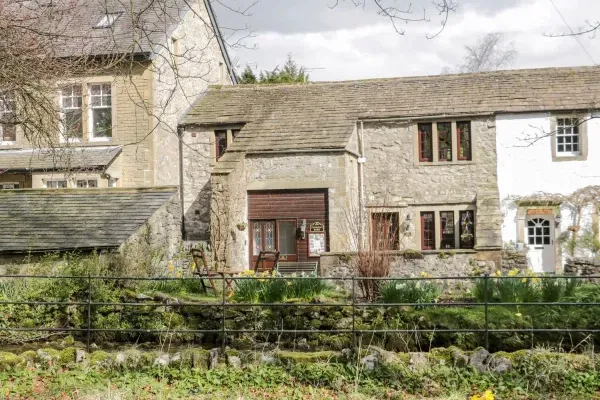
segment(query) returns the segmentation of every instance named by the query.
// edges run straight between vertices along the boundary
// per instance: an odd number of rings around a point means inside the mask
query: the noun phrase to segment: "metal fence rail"
[[[408,334],[421,333],[481,333],[484,338],[485,348],[489,350],[489,338],[491,333],[579,333],[600,334],[600,328],[520,328],[506,329],[490,328],[489,306],[527,307],[532,306],[557,307],[599,307],[600,302],[497,302],[491,301],[490,282],[502,279],[532,279],[532,276],[491,276],[487,274],[480,277],[451,276],[437,277],[321,277],[267,276],[263,277],[249,276],[230,277],[218,276],[209,278],[215,281],[221,281],[221,296],[215,295],[215,302],[180,302],[169,304],[158,302],[109,302],[93,301],[94,282],[102,281],[122,282],[126,281],[143,282],[175,281],[209,279],[197,277],[130,277],[54,275],[16,275],[6,274],[0,276],[0,282],[11,279],[72,280],[81,280],[86,283],[87,291],[85,301],[37,301],[1,300],[0,305],[55,306],[80,307],[84,308],[86,316],[85,327],[0,327],[0,331],[15,332],[73,332],[85,334],[87,347],[89,352],[93,333],[100,332],[140,333],[157,334],[171,333],[186,334],[220,334],[223,348],[227,345],[227,334],[258,333],[297,334],[308,334],[323,333],[352,335],[353,339],[360,335],[369,334],[402,333]],[[130,328],[126,329],[95,328],[93,322],[92,309],[99,306],[108,307],[140,307],[165,306],[171,308],[191,306],[214,307],[221,308],[220,327],[216,329],[149,329]],[[329,282],[351,282],[351,289],[348,297],[344,303],[253,303],[233,302],[228,300],[226,282],[229,281],[254,280],[282,280],[317,279]],[[483,329],[356,329],[356,319],[358,309],[381,307],[389,308],[398,307],[440,308],[453,307],[484,307]],[[341,307],[351,308],[351,329],[226,329],[226,310],[246,307],[265,308]],[[484,280],[484,302],[471,302],[463,301],[440,303],[400,303],[366,302],[359,296],[356,289],[362,283],[369,281],[428,281],[439,282]],[[534,279],[573,279],[591,282],[600,282],[600,276],[569,276],[545,275]]]

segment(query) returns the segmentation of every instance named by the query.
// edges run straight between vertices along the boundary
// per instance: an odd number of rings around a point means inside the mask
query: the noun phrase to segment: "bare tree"
[[[405,24],[419,22],[429,23],[431,20],[426,7],[419,10],[415,10],[411,1],[399,0],[335,0],[334,4],[329,7],[334,9],[340,3],[351,3],[355,6],[365,8],[367,5],[372,3],[375,7],[379,15],[389,20],[397,33],[401,35],[405,35],[405,29],[398,24]],[[439,35],[445,27],[448,21],[450,13],[455,12],[458,6],[457,2],[453,0],[435,0],[431,3],[440,19],[440,28],[436,30],[433,34],[428,34],[426,38],[432,39]]]
[[[463,64],[456,66],[454,69],[447,67],[441,73],[469,73],[476,72],[493,71],[505,69],[511,66],[518,54],[514,47],[514,42],[507,43],[503,34],[498,33],[490,33],[481,38],[475,45],[465,47],[466,54],[464,58]]]

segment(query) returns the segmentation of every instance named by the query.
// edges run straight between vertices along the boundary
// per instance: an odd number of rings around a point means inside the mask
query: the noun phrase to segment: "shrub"
[[[439,297],[441,293],[441,289],[435,282],[431,281],[409,280],[405,281],[399,280],[391,280],[380,285],[380,294],[381,300],[385,303],[431,303],[436,301]]]
[[[390,271],[390,255],[383,251],[363,251],[358,253],[354,260],[358,274],[361,277],[371,278],[372,277],[379,278],[388,276]],[[364,298],[368,301],[374,301],[378,297],[381,281],[369,279],[362,279],[358,281],[358,286],[362,292]]]

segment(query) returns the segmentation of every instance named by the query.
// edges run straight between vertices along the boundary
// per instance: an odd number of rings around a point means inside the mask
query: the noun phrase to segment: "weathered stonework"
[[[571,259],[568,259],[565,265],[564,270],[565,274],[569,275],[584,276],[600,276],[600,259],[582,258],[575,258]]]

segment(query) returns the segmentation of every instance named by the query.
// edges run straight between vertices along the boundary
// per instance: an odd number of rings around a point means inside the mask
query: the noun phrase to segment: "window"
[[[371,217],[372,221],[371,227],[372,231],[372,248],[375,250],[394,250],[399,248],[399,217],[398,213],[372,213]]]
[[[94,28],[98,28],[102,29],[105,28],[109,28],[114,25],[115,21],[119,18],[119,16],[123,13],[120,12],[116,13],[108,13],[102,17],[102,19],[96,24]]]
[[[460,229],[459,244],[461,249],[470,249],[474,248],[475,237],[474,234],[474,211],[470,210],[460,211],[459,216]]]
[[[216,130],[215,133],[216,156],[216,159],[219,160],[225,152],[227,148],[227,130]]]
[[[109,178],[108,181],[108,187],[110,188],[114,188],[118,186],[118,178]]]
[[[14,189],[18,189],[20,188],[20,184],[18,183],[10,183],[6,182],[4,183],[0,183],[0,190]]]
[[[297,254],[296,247],[296,220],[292,221],[278,221],[278,249],[282,255],[293,255]]]
[[[65,180],[47,180],[45,183],[46,188],[67,188],[67,181]]]
[[[95,179],[84,179],[80,180],[77,180],[76,183],[77,188],[97,188],[98,186],[98,181]]]
[[[14,100],[10,94],[0,92],[0,144],[14,144],[16,141],[16,125],[13,120],[14,120]]]
[[[581,144],[579,130],[580,121],[576,118],[557,118],[556,141],[556,152],[558,156],[562,156],[579,155],[581,151]]]
[[[452,161],[452,134],[451,123],[447,122],[443,122],[441,123],[437,123],[438,143],[438,148],[439,152],[438,159],[440,161]]]
[[[546,219],[540,218],[535,218],[527,222],[528,230],[528,245],[547,245],[551,244],[550,227],[550,221]]]
[[[422,250],[432,250],[436,248],[435,243],[435,233],[434,212],[421,212],[421,238]]]
[[[419,161],[424,162],[429,162],[433,161],[433,142],[432,123],[426,124],[418,124],[418,135],[419,157]]]
[[[471,124],[468,120],[467,122],[457,122],[457,126],[458,154],[458,160],[472,160],[471,141]]]
[[[454,211],[441,211],[440,214],[441,243],[440,249],[455,249],[455,230],[454,215]]]
[[[89,91],[90,104],[89,109],[89,123],[90,139],[106,139],[112,137],[112,109],[111,86],[110,84],[89,84]]]
[[[62,122],[62,135],[64,139],[81,139],[83,134],[82,117],[82,95],[81,86],[75,85],[61,88],[60,93],[61,120]]]

